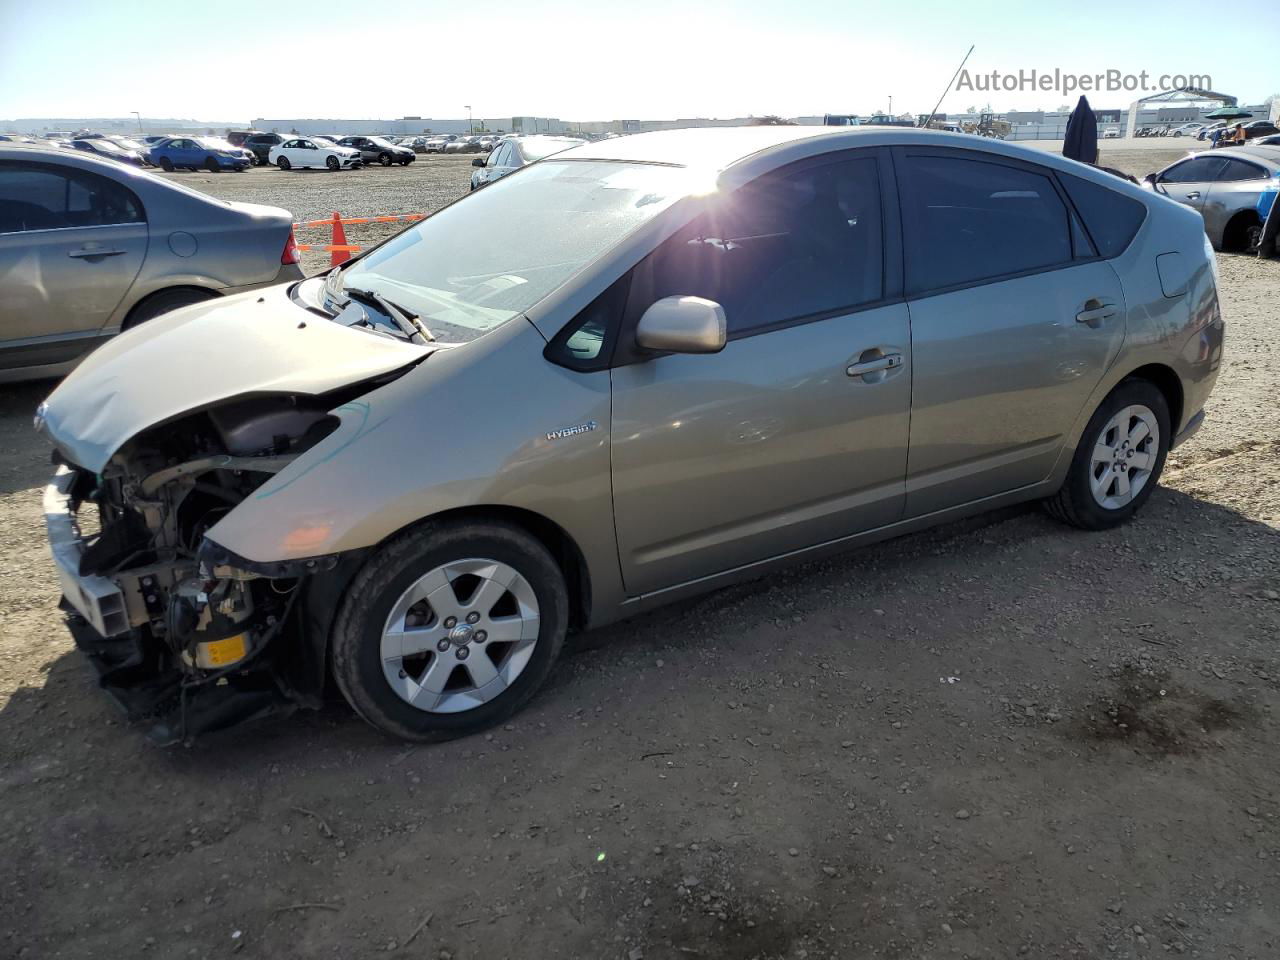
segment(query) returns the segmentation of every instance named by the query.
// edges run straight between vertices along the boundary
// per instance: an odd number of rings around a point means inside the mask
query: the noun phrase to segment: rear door
[[[147,250],[147,227],[140,199],[123,185],[100,174],[52,164],[0,160],[0,280],[5,294],[0,300],[0,366],[40,365],[72,359],[88,350],[137,276]]]
[[[894,153],[902,202],[907,295],[912,325],[913,390],[905,515],[911,517],[990,497],[1046,479],[1078,414],[1120,349],[1126,329],[1123,289],[1112,267],[1098,255],[1050,170],[976,151],[897,148]]]
[[[1257,213],[1258,202],[1263,190],[1272,186],[1273,182],[1267,170],[1261,166],[1236,157],[1224,157],[1215,175],[1215,180],[1209,187],[1202,212],[1210,236],[1220,238],[1220,245],[1225,249],[1242,249],[1249,242],[1246,234],[1248,223],[1260,224],[1260,217],[1239,220],[1233,225],[1232,219],[1243,211]]]
[[[695,295],[718,301],[727,313],[728,344],[718,355],[633,355],[612,370],[611,446],[616,530],[627,592],[642,594],[894,522],[902,513],[910,398],[910,334],[897,265],[896,202],[888,191],[887,155],[865,149],[796,164],[741,188],[671,238],[633,271],[619,351],[643,309],[664,296]]]

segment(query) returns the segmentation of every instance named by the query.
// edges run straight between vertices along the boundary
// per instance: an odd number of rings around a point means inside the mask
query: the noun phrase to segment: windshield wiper
[[[393,322],[406,336],[409,341],[420,344],[432,342],[436,339],[414,314],[391,302],[375,291],[343,286],[342,291],[348,298],[377,308],[390,318]]]

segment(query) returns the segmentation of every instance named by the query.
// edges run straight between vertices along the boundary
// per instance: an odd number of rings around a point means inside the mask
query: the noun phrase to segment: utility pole
[[[465,105],[465,107],[468,111],[469,133],[474,135],[474,126],[472,120],[472,107],[469,105]]]
[[[142,122],[138,111],[131,111],[137,119],[139,133],[140,135],[144,133]]]
[[[892,103],[893,98],[892,95],[889,95],[888,100],[888,114],[890,118],[894,117]]]

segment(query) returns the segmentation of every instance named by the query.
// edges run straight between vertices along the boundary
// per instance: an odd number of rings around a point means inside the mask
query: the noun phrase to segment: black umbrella
[[[1090,107],[1086,97],[1082,95],[1069,118],[1066,129],[1064,147],[1062,152],[1065,157],[1089,164],[1095,164],[1098,158],[1098,140],[1096,116]]]

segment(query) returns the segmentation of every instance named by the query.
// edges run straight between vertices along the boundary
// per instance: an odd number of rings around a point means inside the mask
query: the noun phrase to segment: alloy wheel
[[[531,584],[513,567],[494,560],[473,558],[442,564],[418,579],[396,600],[382,630],[381,655],[385,679],[398,696],[415,708],[432,713],[456,713],[478,707],[502,693],[519,677],[533,655],[539,633],[539,605]]]
[[[1095,441],[1090,462],[1090,489],[1096,502],[1106,510],[1120,509],[1134,500],[1149,481],[1160,451],[1160,428],[1155,413],[1145,405],[1131,405],[1121,409],[1108,420]]]

